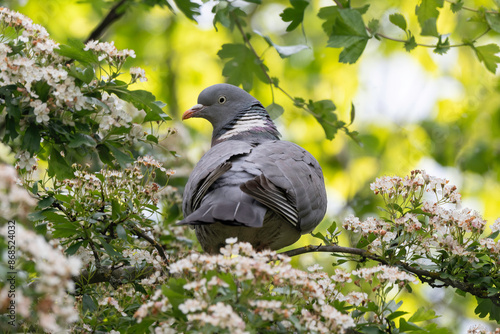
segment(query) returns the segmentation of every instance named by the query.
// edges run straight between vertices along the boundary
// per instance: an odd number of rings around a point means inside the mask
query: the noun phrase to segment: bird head
[[[215,130],[223,126],[234,119],[238,113],[256,103],[260,103],[260,102],[241,88],[228,84],[215,84],[203,90],[198,97],[198,103],[183,114],[182,119],[183,120],[196,117],[199,118],[204,118],[210,122]]]

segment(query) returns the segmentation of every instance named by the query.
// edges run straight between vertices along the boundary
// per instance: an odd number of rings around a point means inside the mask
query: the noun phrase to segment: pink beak
[[[200,111],[205,108],[205,106],[201,104],[197,104],[190,109],[185,112],[184,113],[182,116],[182,120],[184,120],[188,119],[192,117],[195,117],[196,113]]]

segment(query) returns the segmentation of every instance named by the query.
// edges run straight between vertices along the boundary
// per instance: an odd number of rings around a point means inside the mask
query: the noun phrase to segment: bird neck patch
[[[242,136],[257,136],[263,139],[275,140],[280,138],[280,134],[274,123],[270,118],[267,112],[263,106],[259,104],[255,104],[250,108],[239,113],[235,119],[223,126],[221,130],[214,136],[213,141],[214,144],[226,140],[233,139],[237,139]]]

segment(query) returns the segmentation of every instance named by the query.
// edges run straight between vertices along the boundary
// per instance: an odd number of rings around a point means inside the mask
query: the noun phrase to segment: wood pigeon
[[[285,247],[297,241],[301,235],[311,232],[321,221],[325,215],[327,202],[324,180],[321,168],[315,158],[308,151],[293,143],[279,140],[280,134],[266,110],[259,101],[245,91],[235,86],[227,84],[217,84],[204,89],[198,97],[198,103],[182,115],[183,120],[195,117],[204,118],[213,125],[212,146],[196,165],[187,182],[183,197],[183,207],[184,219],[178,224],[186,224],[194,226],[197,237],[204,251],[210,253],[217,253],[226,243],[226,239],[237,237],[238,241],[250,242],[256,250],[270,249],[275,250]]]

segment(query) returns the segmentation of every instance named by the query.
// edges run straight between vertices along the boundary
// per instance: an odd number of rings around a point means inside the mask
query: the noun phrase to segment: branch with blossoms
[[[71,163],[92,155],[97,156],[104,165],[124,167],[134,161],[131,152],[132,146],[143,143],[156,144],[160,141],[159,130],[144,131],[143,125],[163,122],[170,119],[162,110],[165,104],[159,101],[149,91],[129,89],[135,84],[146,80],[144,69],[130,68],[128,81],[120,80],[127,59],[136,57],[133,50],[118,50],[113,43],[90,41],[85,45],[78,40],[70,40],[68,45],[61,45],[50,38],[46,30],[21,14],[5,8],[0,8],[0,108],[1,119],[0,135],[16,154],[18,169],[24,173],[32,173],[36,168],[37,159],[48,160],[48,174],[60,179],[72,177]]]
[[[320,233],[313,235],[323,241],[326,245],[316,246],[312,245],[284,252],[285,255],[292,256],[313,252],[330,252],[337,256],[346,258],[346,254],[357,255],[352,260],[362,262],[368,259],[387,265],[397,267],[416,276],[422,281],[433,287],[455,287],[458,293],[469,293],[478,298],[479,309],[490,309],[486,313],[481,311],[482,316],[489,314],[492,319],[499,321],[496,310],[500,309],[500,283],[499,266],[500,242],[498,238],[500,230],[500,218],[490,226],[491,233],[486,233],[486,222],[478,212],[465,208],[461,209],[461,198],[456,186],[449,184],[448,180],[431,176],[420,170],[416,170],[406,177],[385,177],[377,179],[371,186],[373,192],[383,198],[385,218],[368,218],[363,221],[353,216],[348,217],[342,225],[345,229],[354,233],[358,240],[355,248],[337,246],[339,232],[335,223],[329,228],[326,236]]]
[[[161,187],[154,181],[159,173],[168,179],[174,172],[166,169],[150,156],[137,158],[133,165],[122,170],[103,169],[96,173],[90,173],[89,166],[73,165],[74,179],[54,180],[53,189],[41,191],[37,194],[40,199],[33,222],[38,225],[44,224],[45,230],[66,247],[66,255],[78,254],[91,256],[85,260],[86,265],[95,265],[97,277],[114,277],[111,273],[118,267],[124,266],[124,253],[133,243],[134,238],[142,240],[155,250],[155,255],[150,254],[157,263],[156,268],[165,268],[168,264],[168,259],[164,250],[151,233],[158,211],[158,203],[162,190],[168,186]],[[89,278],[90,274],[81,276]],[[104,266],[109,262],[112,266]]]
[[[334,245],[310,245],[280,253],[290,257],[308,253],[322,252],[331,253],[342,257],[346,254],[356,255],[360,257],[357,261],[359,262],[363,262],[369,259],[385,265],[398,267],[418,277],[423,282],[428,284],[432,287],[439,288],[449,286],[471,294],[480,298],[486,298],[491,300],[496,305],[500,306],[500,293],[489,295],[488,289],[484,287],[477,288],[474,284],[464,281],[454,280],[447,277],[442,277],[439,272],[434,272],[426,270],[420,269],[403,262],[397,261],[393,263],[389,263],[386,259],[372,254],[366,250],[357,248],[345,247]]]

